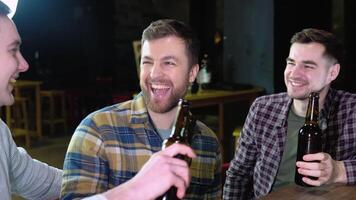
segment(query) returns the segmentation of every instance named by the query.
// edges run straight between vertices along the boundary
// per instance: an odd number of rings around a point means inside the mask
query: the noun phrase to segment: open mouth
[[[302,87],[307,84],[306,83],[305,81],[298,80],[294,80],[290,79],[289,82],[292,87]]]
[[[14,78],[10,78],[10,79],[9,83],[13,85],[14,84],[16,83],[16,79]]]
[[[16,82],[16,78],[11,77],[9,81],[10,90],[12,90],[13,89]]]
[[[290,82],[292,86],[296,87],[300,87],[304,85],[303,83],[297,82]]]
[[[151,91],[154,96],[158,98],[162,98],[166,96],[166,94],[167,96],[170,90],[170,87],[166,85],[158,84],[152,84],[151,87]]]

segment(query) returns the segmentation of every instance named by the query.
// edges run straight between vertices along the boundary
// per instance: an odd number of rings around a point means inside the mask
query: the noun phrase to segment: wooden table
[[[43,83],[40,81],[31,81],[23,80],[19,80],[15,83],[14,87],[14,91],[15,97],[25,97],[23,93],[24,90],[30,90],[34,92],[35,110],[35,128],[31,133],[31,134],[35,134],[40,140],[42,136],[41,111],[41,106],[40,89],[40,85]],[[8,106],[6,109],[8,114],[10,112],[10,108]],[[33,99],[29,99],[30,101]],[[6,120],[10,120],[12,119],[8,119]]]
[[[221,144],[224,144],[224,134],[225,136],[224,129],[224,104],[233,102],[244,101],[248,101],[250,105],[255,99],[258,96],[264,91],[263,88],[257,87],[252,87],[254,88],[243,90],[232,91],[222,90],[204,90],[200,92],[193,94],[189,93],[184,97],[191,102],[191,108],[195,108],[211,106],[215,105],[218,106],[218,136]]]
[[[303,187],[295,185],[286,186],[277,191],[273,192],[266,196],[260,199],[263,200],[352,200],[356,199],[356,186],[349,186],[337,184],[330,185],[318,187]]]

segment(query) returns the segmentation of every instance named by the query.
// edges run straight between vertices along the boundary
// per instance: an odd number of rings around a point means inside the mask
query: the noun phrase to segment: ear
[[[335,80],[339,74],[340,68],[340,64],[338,63],[333,65],[329,68],[328,79],[328,81],[331,82]]]
[[[199,71],[199,64],[196,64],[192,66],[189,73],[189,82],[192,83],[193,83]]]

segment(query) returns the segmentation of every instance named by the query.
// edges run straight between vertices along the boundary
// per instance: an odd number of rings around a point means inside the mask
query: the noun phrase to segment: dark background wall
[[[263,86],[268,93],[284,91],[283,74],[285,59],[288,54],[290,37],[296,32],[304,28],[313,27],[320,28],[335,32],[345,42],[347,59],[355,53],[355,26],[353,22],[355,3],[350,0],[292,0],[288,1],[278,0],[261,1],[257,0],[150,0],[133,0],[129,1],[117,0],[100,1],[96,0],[67,0],[57,1],[35,0],[28,1],[20,0],[17,13],[14,18],[23,40],[22,52],[31,65],[31,70],[23,76],[27,79],[40,79],[45,82],[44,87],[53,88],[72,88],[95,87],[98,81],[106,82],[112,91],[129,91],[138,90],[138,80],[131,41],[140,39],[142,30],[153,20],[160,18],[175,18],[190,24],[198,34],[202,42],[202,49],[201,54],[206,53],[210,56],[210,69],[213,73],[213,82],[223,81],[237,83],[244,83]],[[343,64],[342,73],[335,86],[355,91],[354,80],[352,75],[355,71],[350,59]],[[223,36],[223,43],[213,43],[217,31]],[[39,59],[35,60],[35,52],[39,52]]]
[[[274,69],[273,64],[274,48],[274,19],[274,15],[273,0],[267,0],[263,1],[257,0],[242,0],[238,1],[234,0],[225,0],[224,25],[225,38],[224,43],[224,78],[230,82],[235,82],[263,86],[269,93],[273,92]]]
[[[201,41],[202,47],[201,54],[208,53],[210,60],[210,69],[213,73],[213,82],[225,82],[258,85],[266,88],[267,93],[284,91],[283,72],[290,45],[289,40],[294,33],[304,28],[313,27],[320,28],[335,32],[340,39],[344,41],[346,49],[346,59],[342,66],[340,77],[334,86],[355,92],[356,85],[354,77],[355,68],[351,59],[356,51],[354,12],[356,5],[353,0],[316,0],[312,1],[304,0],[269,0],[265,1],[253,0],[134,0],[127,1],[121,0],[65,0],[57,1],[35,0],[28,1],[20,0],[14,20],[17,25],[23,40],[22,52],[32,68],[22,76],[26,79],[33,79],[45,81],[42,87],[67,89],[84,88],[94,89],[100,91],[106,88],[105,92],[124,93],[139,90],[138,81],[131,41],[140,39],[142,31],[151,21],[161,18],[175,18],[190,24],[197,33]],[[217,33],[221,34],[222,42],[214,42]],[[35,59],[35,52],[39,52],[39,59]]]

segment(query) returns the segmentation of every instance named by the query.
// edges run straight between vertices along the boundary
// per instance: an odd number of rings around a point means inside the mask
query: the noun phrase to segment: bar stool
[[[6,122],[8,126],[11,131],[13,138],[20,137],[25,137],[25,139],[26,147],[30,147],[31,143],[30,136],[29,124],[28,120],[27,103],[28,99],[27,98],[19,97],[15,97],[13,106],[7,106],[6,109]]]
[[[42,105],[42,123],[45,124],[49,124],[50,134],[53,135],[55,131],[55,126],[58,124],[62,124],[64,129],[64,132],[66,135],[67,131],[67,118],[66,107],[65,92],[60,90],[44,90],[40,92],[40,93]]]

